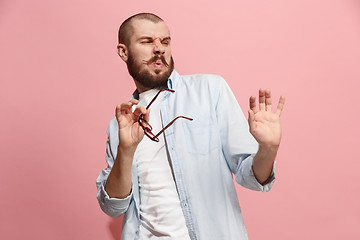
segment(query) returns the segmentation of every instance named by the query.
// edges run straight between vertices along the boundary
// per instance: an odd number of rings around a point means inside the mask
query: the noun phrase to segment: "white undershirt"
[[[140,230],[140,239],[186,239],[190,240],[183,213],[181,208],[179,199],[166,150],[164,136],[162,133],[159,137],[159,142],[151,141],[146,135],[137,147],[137,157],[138,177],[140,193],[140,219],[141,223]],[[162,128],[162,124],[160,111],[161,103],[164,93],[163,91],[150,107],[150,118],[149,122],[153,128],[152,133],[157,134]],[[139,99],[139,105],[146,106],[151,101],[159,90],[153,89],[140,94]]]

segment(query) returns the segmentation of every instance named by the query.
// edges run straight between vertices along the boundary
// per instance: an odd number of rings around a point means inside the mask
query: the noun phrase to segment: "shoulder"
[[[179,92],[178,96],[184,97],[187,99],[191,99],[191,102],[197,102],[203,106],[207,105],[210,106],[216,106],[219,99],[223,90],[226,85],[224,78],[219,75],[211,74],[194,74],[190,75],[182,75],[178,77],[175,86],[174,90]]]
[[[181,75],[177,72],[174,70],[170,77],[170,78],[173,82],[176,85],[180,84],[183,85],[205,85],[203,84],[210,85],[216,85],[224,83],[225,81],[223,77],[219,75],[213,74],[197,74],[185,75]]]
[[[194,74],[190,75],[181,75],[181,76],[184,81],[199,82],[207,82],[211,84],[211,83],[215,83],[220,81],[224,81],[224,80],[220,75],[210,74]]]
[[[179,79],[178,83],[183,86],[187,88],[198,89],[207,89],[211,90],[211,92],[215,91],[221,87],[225,82],[224,78],[222,76],[213,74],[193,74],[189,75],[179,75]]]

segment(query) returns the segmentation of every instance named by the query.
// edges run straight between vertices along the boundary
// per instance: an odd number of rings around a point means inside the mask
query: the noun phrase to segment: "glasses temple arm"
[[[157,94],[155,96],[150,102],[147,106],[146,108],[147,110],[156,99],[161,92],[163,91],[176,92],[173,90],[164,88],[164,89],[159,90]]]
[[[174,119],[168,124],[158,133],[155,135],[155,139],[156,138],[162,133],[176,121],[177,119],[182,118],[186,119],[187,120],[192,121],[193,119],[188,117],[182,116],[178,116]]]

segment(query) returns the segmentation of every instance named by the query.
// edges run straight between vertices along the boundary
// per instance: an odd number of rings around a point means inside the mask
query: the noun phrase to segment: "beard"
[[[129,52],[127,66],[129,73],[135,81],[139,82],[143,87],[153,89],[158,89],[167,88],[167,82],[174,68],[174,61],[172,57],[171,57],[169,65],[165,59],[162,55],[156,55],[149,60],[139,64],[136,63],[131,52]],[[160,59],[164,65],[168,69],[165,71],[161,71],[159,68],[154,71],[156,75],[155,76],[151,75],[150,70],[146,69],[141,70],[141,66],[145,63],[149,65],[150,64]]]

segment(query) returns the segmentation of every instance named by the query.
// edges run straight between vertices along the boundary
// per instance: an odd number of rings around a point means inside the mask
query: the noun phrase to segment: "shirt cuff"
[[[131,201],[133,195],[133,191],[131,190],[130,194],[125,198],[121,199],[122,198],[114,198],[110,197],[106,191],[105,192],[104,184],[101,185],[100,196],[100,203],[108,209],[115,212],[122,211],[126,211]]]
[[[243,160],[240,169],[238,169],[236,177],[236,181],[242,185],[243,186],[252,190],[260,191],[264,192],[268,192],[271,188],[274,183],[276,174],[275,171],[275,161],[274,163],[272,171],[268,179],[266,180],[264,185],[260,184],[256,178],[253,171],[252,167],[253,159],[255,155],[256,154],[252,154],[252,155]]]
[[[260,190],[260,191],[264,192],[268,192],[271,188],[274,183],[275,179],[275,166],[276,162],[274,162],[271,174],[270,175],[266,181],[265,180],[264,184],[259,183],[255,176],[254,172],[253,171],[252,165],[251,164],[250,173],[255,180]]]

